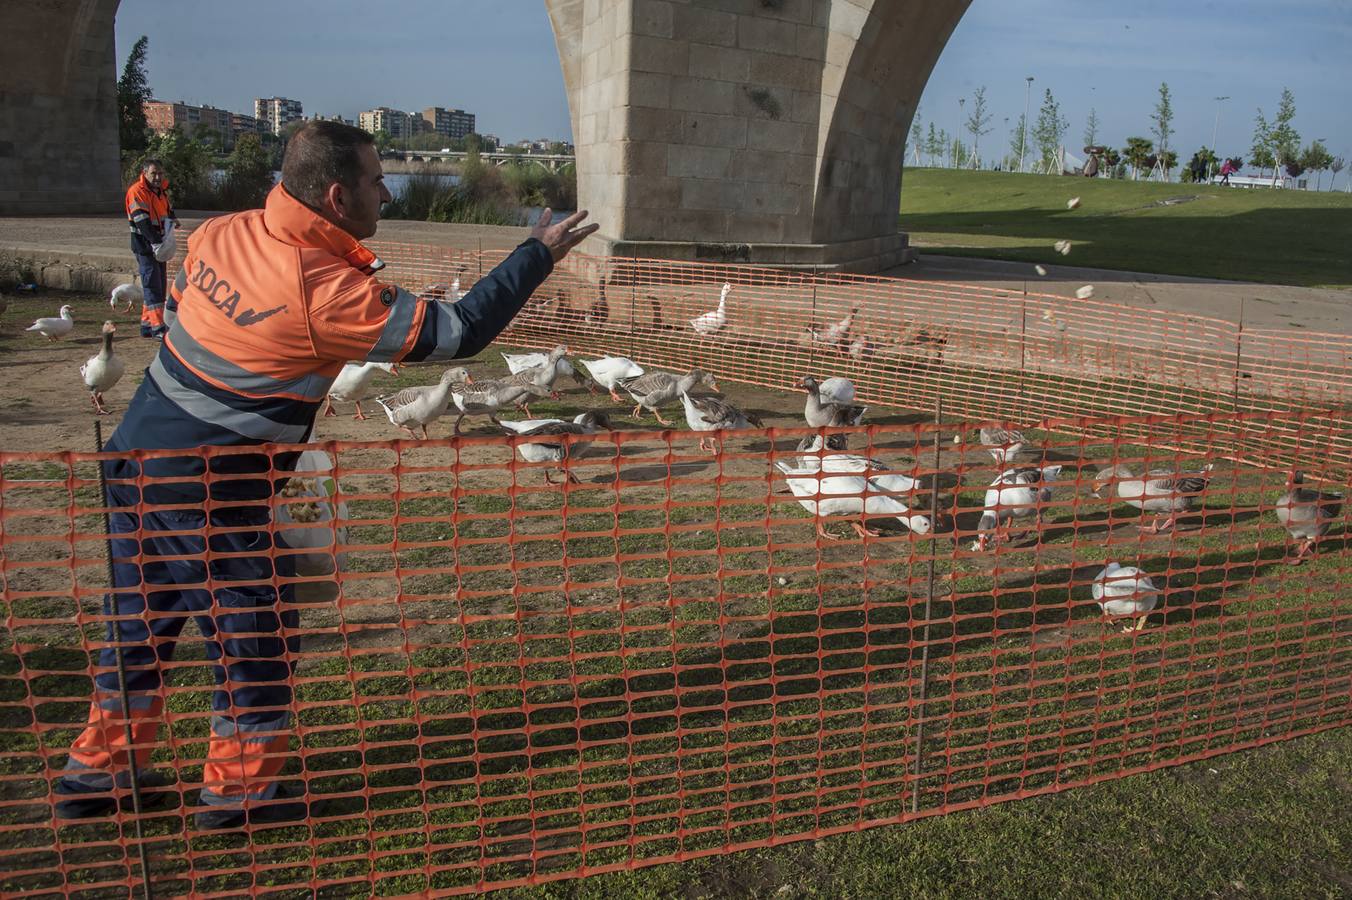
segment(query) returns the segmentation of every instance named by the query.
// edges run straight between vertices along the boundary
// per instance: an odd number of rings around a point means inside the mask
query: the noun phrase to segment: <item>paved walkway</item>
[[[1237,322],[1252,326],[1352,334],[1352,291],[1301,288],[1061,266],[1050,266],[1046,277],[1039,276],[1030,264],[922,254],[919,262],[885,273],[893,277],[964,283],[1073,297],[1077,288],[1093,283],[1096,299],[1137,308],[1196,314]],[[42,262],[88,267],[121,275],[134,271],[124,219],[115,216],[99,217],[0,218],[0,255],[26,256]],[[510,249],[525,238],[528,229],[399,221],[382,222],[376,240],[486,250]],[[181,212],[185,226],[195,227],[207,214]]]

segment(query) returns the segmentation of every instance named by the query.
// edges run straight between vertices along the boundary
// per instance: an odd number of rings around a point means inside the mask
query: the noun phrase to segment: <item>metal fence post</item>
[[[912,813],[918,812],[920,795],[919,784],[923,763],[927,698],[929,652],[929,627],[935,593],[935,556],[937,552],[937,544],[931,540],[928,564],[927,591],[923,614],[919,711],[916,732],[916,748],[913,775],[911,806]],[[933,535],[937,520],[941,439],[939,427],[942,421],[942,397],[937,397],[935,402],[934,461],[930,490],[931,495],[930,512],[931,535]]]

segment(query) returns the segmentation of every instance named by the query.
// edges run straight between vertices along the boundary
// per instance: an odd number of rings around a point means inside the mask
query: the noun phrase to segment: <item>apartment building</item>
[[[430,107],[422,111],[421,118],[427,129],[449,139],[462,138],[475,131],[476,118],[474,114],[458,109],[449,109],[438,107]]]
[[[143,107],[149,128],[156,134],[164,134],[176,127],[190,137],[196,134],[199,126],[204,126],[217,134],[225,147],[233,146],[235,131],[233,125],[234,113],[211,106],[198,106],[179,101],[168,101],[152,100],[145,103]]]
[[[254,99],[254,117],[264,123],[266,130],[274,134],[280,134],[287,124],[303,119],[303,110],[301,101],[280,97]]]

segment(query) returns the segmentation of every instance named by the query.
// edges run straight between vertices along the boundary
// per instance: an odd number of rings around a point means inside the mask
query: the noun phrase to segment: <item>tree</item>
[[[212,175],[215,165],[214,157],[204,145],[185,136],[180,128],[176,127],[163,134],[150,137],[144,152],[128,159],[131,171],[138,170],[143,159],[155,157],[161,161],[168,177],[171,195],[175,207],[189,209],[213,209],[217,204],[217,197]]]
[[[1011,171],[1026,157],[1028,129],[1025,115],[1020,114],[1019,119],[1010,136],[1010,149],[1013,161],[1010,167]]]
[[[117,92],[119,115],[119,135],[121,149],[125,155],[135,154],[145,150],[148,144],[148,125],[145,113],[145,104],[153,98],[145,65],[149,38],[143,34],[135,43],[126,61],[122,75],[117,84]]]
[[[1167,82],[1162,82],[1159,89],[1159,98],[1154,109],[1152,131],[1156,139],[1156,143],[1165,171],[1167,181],[1172,167],[1167,163],[1170,139],[1173,133],[1172,124],[1173,114],[1170,91]]]
[[[1193,155],[1188,164],[1180,173],[1180,180],[1185,183],[1204,181],[1210,172],[1219,165],[1217,156],[1211,148],[1203,147]]]
[[[1097,146],[1097,135],[1101,123],[1094,108],[1091,108],[1083,137],[1085,146]]]
[[[1302,169],[1315,172],[1317,176],[1316,192],[1322,188],[1322,172],[1332,166],[1333,158],[1324,145],[1318,141],[1314,141],[1301,152],[1298,162]]]
[[[938,155],[941,161],[949,159],[953,146],[952,140],[946,130],[941,128],[938,133]]]
[[[227,207],[233,210],[249,209],[262,207],[268,193],[273,187],[273,171],[269,152],[264,148],[257,134],[243,133],[239,138],[226,163],[223,197]]]
[[[1033,130],[1033,138],[1041,156],[1041,163],[1044,168],[1050,166],[1058,157],[1063,135],[1069,126],[1069,122],[1062,116],[1059,106],[1050,89],[1046,89],[1036,125]]]
[[[1328,167],[1333,173],[1331,181],[1330,190],[1333,190],[1339,173],[1346,167],[1346,161],[1344,157],[1339,156],[1332,159]]]
[[[382,154],[390,148],[392,143],[392,138],[389,132],[383,129],[375,131],[373,136],[378,153]]]
[[[933,122],[930,122],[924,148],[926,153],[929,157],[931,167],[935,166],[935,160],[943,151],[943,146]]]
[[[991,131],[990,124],[992,117],[987,108],[986,89],[984,85],[976,90],[973,95],[973,109],[966,122],[966,130],[973,135],[972,158],[979,164],[979,146],[980,138]]]
[[[917,164],[919,164],[918,153],[922,151],[924,146],[924,133],[922,125],[919,118],[919,110],[917,109],[911,130],[908,150],[906,156],[917,154]]]
[[[1267,120],[1261,108],[1258,108],[1255,120],[1255,128],[1251,150],[1251,160],[1254,165],[1259,167],[1261,178],[1267,168],[1275,165],[1271,151],[1271,126]]]
[[[1255,141],[1252,153],[1256,165],[1273,167],[1273,184],[1277,180],[1280,168],[1296,161],[1299,155],[1300,136],[1292,125],[1296,112],[1294,96],[1289,89],[1284,88],[1275,119],[1269,124],[1261,108],[1259,108],[1256,121]],[[1261,157],[1267,165],[1258,161]]]
[[[1153,144],[1149,139],[1142,137],[1128,137],[1127,146],[1120,151],[1125,161],[1132,166],[1133,180],[1138,180],[1141,169],[1147,168],[1153,153]]]

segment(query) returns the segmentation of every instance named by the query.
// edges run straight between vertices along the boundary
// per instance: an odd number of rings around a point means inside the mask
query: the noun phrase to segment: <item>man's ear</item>
[[[342,184],[336,181],[330,184],[325,194],[326,205],[328,206],[327,213],[341,219],[347,217],[345,192]]]

